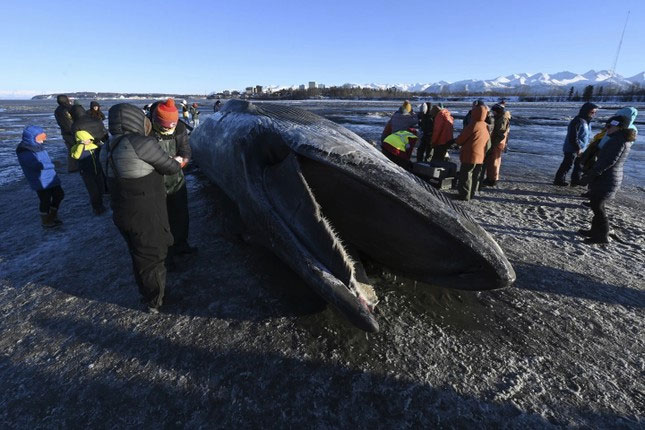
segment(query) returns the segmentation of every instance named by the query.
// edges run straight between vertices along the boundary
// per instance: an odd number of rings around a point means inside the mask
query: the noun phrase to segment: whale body
[[[379,331],[375,314],[376,296],[358,256],[366,256],[393,272],[433,285],[464,290],[485,290],[509,287],[515,280],[515,272],[498,244],[475,220],[439,192],[420,179],[391,162],[373,146],[351,131],[311,112],[284,105],[233,100],[226,103],[219,113],[208,118],[191,134],[190,142],[194,160],[202,172],[233,201],[249,235],[276,255],[302,278],[304,282],[358,327],[367,331]]]

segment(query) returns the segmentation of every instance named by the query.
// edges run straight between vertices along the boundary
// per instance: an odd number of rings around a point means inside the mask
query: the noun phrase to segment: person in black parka
[[[108,133],[100,119],[90,116],[81,105],[74,105],[71,110],[71,114],[74,121],[71,128],[75,141],[75,145],[71,148],[72,158],[77,159],[80,173],[83,180],[89,196],[93,211],[96,215],[100,215],[106,210],[103,204],[103,196],[106,192],[104,177],[101,165],[99,161],[101,147],[108,139]],[[85,131],[91,135],[92,143],[98,148],[87,151],[78,151],[80,143],[77,138],[78,131]]]
[[[72,105],[67,95],[62,94],[57,96],[57,100],[58,106],[55,111],[55,118],[60,128],[62,137],[67,148],[68,172],[74,172],[78,171],[78,161],[71,158],[70,153],[71,147],[76,143],[71,129],[73,122],[71,111]]]
[[[90,102],[90,109],[87,113],[92,117],[98,119],[101,121],[105,120],[105,116],[103,112],[102,113],[100,104],[96,101],[94,100]]]
[[[151,313],[157,313],[164,300],[166,273],[164,263],[168,248],[174,242],[169,226],[166,205],[166,193],[162,176],[177,174],[181,169],[179,156],[174,159],[165,153],[154,137],[149,136],[151,124],[140,108],[124,102],[111,107],[108,114],[109,130],[112,137],[101,152],[101,163],[108,180],[111,197],[111,206],[113,210],[113,220],[128,245],[132,260],[135,279],[143,301]]]
[[[624,164],[627,159],[632,144],[636,138],[636,130],[628,128],[628,118],[621,116],[613,116],[608,122],[607,134],[609,138],[598,154],[597,159],[591,170],[581,178],[581,184],[589,184],[590,206],[594,214],[590,230],[579,230],[579,234],[586,237],[585,243],[592,244],[608,243],[609,223],[605,210],[605,204],[614,197],[622,182]]]

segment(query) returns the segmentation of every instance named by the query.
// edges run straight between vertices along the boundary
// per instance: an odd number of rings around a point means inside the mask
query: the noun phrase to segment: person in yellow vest
[[[92,208],[95,215],[100,215],[106,211],[103,201],[103,195],[105,192],[105,183],[102,168],[99,159],[99,147],[90,133],[84,130],[75,131],[75,138],[76,144],[71,148],[70,153],[71,158],[78,161],[79,169],[84,183],[89,195]]]
[[[410,159],[412,152],[417,141],[417,135],[413,132],[418,123],[418,117],[413,113],[411,103],[406,100],[402,105],[392,116],[385,127],[381,137],[382,141],[382,151],[386,157],[407,170],[411,170],[412,166]]]

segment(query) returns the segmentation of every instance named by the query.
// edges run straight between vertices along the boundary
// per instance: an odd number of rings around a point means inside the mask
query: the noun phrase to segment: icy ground
[[[643,190],[629,188],[608,207],[616,239],[608,247],[588,247],[573,233],[589,222],[592,213],[580,204],[579,190],[549,186],[553,166],[538,166],[527,180],[525,160],[510,152],[503,163],[504,181],[468,205],[483,226],[496,237],[516,269],[518,280],[510,290],[480,293],[460,293],[409,282],[380,271],[372,272],[380,298],[381,332],[370,336],[351,327],[331,309],[323,310],[301,281],[269,252],[221,237],[211,184],[195,169],[188,175],[192,242],[200,248],[196,257],[182,261],[182,271],[169,274],[168,287],[185,298],[162,315],[150,315],[140,310],[126,246],[108,215],[93,217],[79,175],[61,173],[66,196],[60,213],[66,224],[58,230],[43,231],[39,224],[36,197],[23,180],[0,188],[0,353],[0,428],[120,428],[138,426],[203,428],[425,428],[442,427],[547,428],[552,427],[643,428],[645,421],[644,273]]]

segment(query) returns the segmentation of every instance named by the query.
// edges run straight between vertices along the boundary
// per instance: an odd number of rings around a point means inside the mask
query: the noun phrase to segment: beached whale
[[[308,111],[278,104],[256,104],[235,100],[227,102],[219,113],[205,120],[190,136],[193,158],[206,176],[220,187],[235,204],[250,236],[270,250],[295,271],[313,289],[358,327],[368,331],[378,331],[378,323],[373,312],[377,299],[357,256],[366,255],[376,262],[409,278],[444,287],[469,290],[483,290],[507,287],[515,281],[515,273],[500,247],[487,232],[441,193],[387,159],[375,147],[345,128]]]

